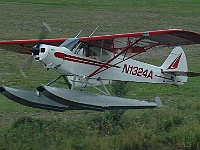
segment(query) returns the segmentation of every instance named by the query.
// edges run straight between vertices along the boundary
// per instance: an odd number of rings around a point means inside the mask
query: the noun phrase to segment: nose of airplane
[[[40,52],[39,47],[40,46],[36,45],[35,46],[31,48],[31,51],[34,56],[39,55],[39,50]]]
[[[47,45],[42,44],[39,49],[39,61],[41,61],[47,58],[47,57],[49,53],[49,46]]]

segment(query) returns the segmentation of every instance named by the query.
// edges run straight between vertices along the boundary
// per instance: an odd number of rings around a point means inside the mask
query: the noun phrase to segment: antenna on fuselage
[[[91,37],[99,27],[100,26],[97,26],[90,35],[89,37]]]
[[[78,31],[80,32],[74,37],[76,38],[81,34],[82,30]]]

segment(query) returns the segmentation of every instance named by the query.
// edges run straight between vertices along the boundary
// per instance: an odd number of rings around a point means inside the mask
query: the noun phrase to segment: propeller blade
[[[41,43],[42,45],[42,40],[46,38],[47,35],[51,32],[51,28],[50,27],[47,23],[43,21],[39,37],[37,44],[36,46],[35,44],[35,46],[31,48],[31,51],[33,55],[31,58],[30,56],[30,60],[29,58],[26,63],[20,68],[21,75],[25,78],[29,77],[27,75],[27,74],[29,71],[31,67],[33,62],[33,57],[34,55],[35,56],[39,55],[40,49],[39,50]],[[39,57],[34,57],[35,60],[39,59],[37,58]]]
[[[42,40],[46,38],[47,35],[51,32],[51,28],[50,27],[47,23],[43,21],[43,24],[41,28],[41,31],[37,45],[31,48],[31,53],[32,51],[33,55],[39,55],[39,50],[41,43],[42,45]]]
[[[33,63],[33,58],[32,57],[34,56],[32,56],[27,60],[26,60],[25,64],[24,62],[22,67],[21,65],[20,71],[21,75],[26,79],[28,78],[28,75],[27,75],[29,72]]]

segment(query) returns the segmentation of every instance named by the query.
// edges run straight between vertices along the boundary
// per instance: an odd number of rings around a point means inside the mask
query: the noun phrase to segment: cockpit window
[[[76,45],[79,41],[79,39],[77,38],[70,38],[65,41],[65,42],[60,45],[60,47],[65,47],[69,49],[70,50],[72,50]]]
[[[110,56],[109,52],[108,52],[105,50],[101,48],[93,46],[88,45],[84,43],[83,43],[76,49],[75,53],[79,55],[85,56],[91,58],[101,61],[107,61],[109,60],[111,56]]]
[[[110,56],[109,52],[106,51],[106,50],[99,47],[97,47],[83,43],[81,42],[80,44],[79,38],[70,38],[65,41],[65,42],[60,45],[60,47],[64,47],[69,49],[69,50],[75,54],[91,58],[101,61],[107,61],[109,60],[111,56]]]

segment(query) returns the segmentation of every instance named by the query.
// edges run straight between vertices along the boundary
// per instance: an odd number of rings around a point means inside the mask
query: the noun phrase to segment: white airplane
[[[45,85],[39,86],[36,92],[2,86],[0,88],[0,92],[10,99],[21,104],[33,107],[58,111],[82,109],[97,110],[101,111],[115,109],[139,109],[161,107],[162,104],[158,96],[155,98],[155,102],[144,101],[111,96],[105,85],[109,84],[114,80],[139,82],[168,84],[180,86],[186,83],[189,76],[199,76],[199,73],[188,72],[188,68],[185,54],[180,45],[185,45],[200,44],[200,34],[194,32],[177,29],[172,29],[168,30],[164,30],[141,32],[133,33],[98,36],[93,36],[77,38],[51,39],[27,40],[14,40],[0,41],[0,46],[7,50],[16,51],[22,53],[32,54],[35,60],[43,64],[46,69],[53,69],[61,75]],[[174,48],[164,63],[160,67],[138,61],[133,59],[135,56],[148,51],[153,48],[158,48],[161,47],[174,47]],[[91,86],[102,92],[104,94],[96,94],[73,90],[76,87],[87,87]],[[52,87],[49,85],[55,82],[60,78],[64,79],[69,88],[67,89]],[[103,86],[105,91],[98,88],[98,86]]]

